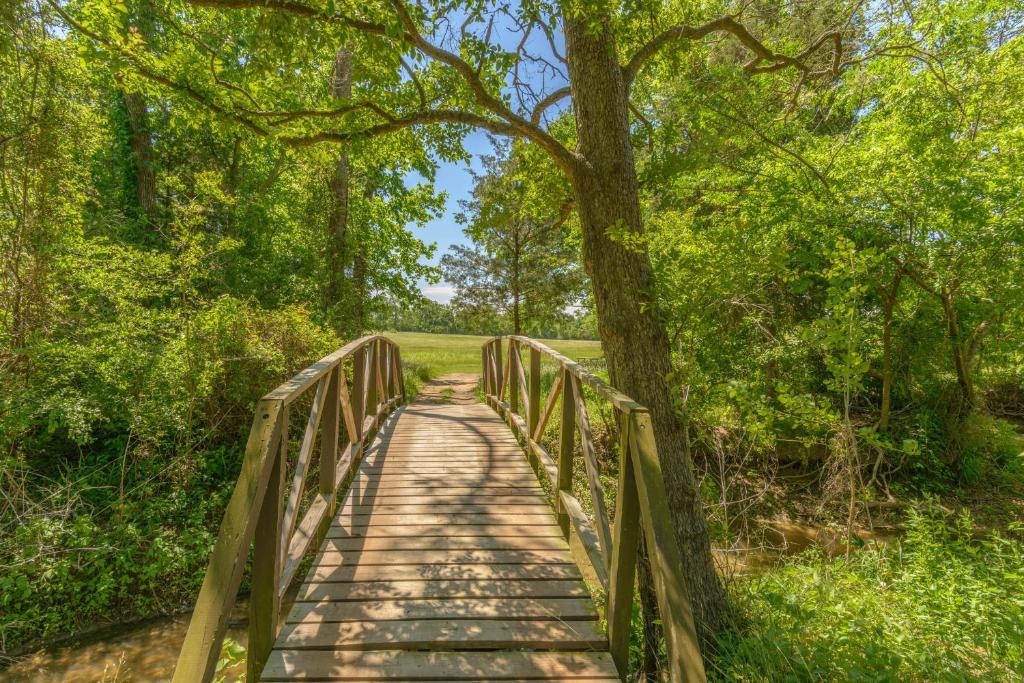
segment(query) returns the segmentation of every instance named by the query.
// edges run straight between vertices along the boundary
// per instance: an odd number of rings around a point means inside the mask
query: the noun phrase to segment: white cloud
[[[455,292],[455,288],[450,285],[440,285],[421,288],[421,294],[427,298],[440,303],[449,303]]]

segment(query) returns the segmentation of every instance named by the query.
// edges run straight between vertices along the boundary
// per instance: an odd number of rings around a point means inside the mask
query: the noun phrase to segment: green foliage
[[[760,576],[739,578],[732,588],[733,598],[744,624],[741,631],[720,638],[712,674],[717,680],[770,681],[864,680],[943,681],[964,680],[1017,681],[1024,673],[1024,574],[1020,573],[1024,544],[1018,536],[976,538],[969,517],[952,518],[933,510],[911,514],[905,539],[892,545],[855,552],[849,559],[826,559],[814,554],[803,555]]]

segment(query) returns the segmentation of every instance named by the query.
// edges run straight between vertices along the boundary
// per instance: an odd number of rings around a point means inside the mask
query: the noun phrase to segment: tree
[[[346,143],[425,126],[423,137],[444,155],[458,155],[456,136],[469,126],[528,140],[547,153],[569,181],[581,227],[584,267],[593,287],[600,335],[612,382],[650,410],[698,629],[706,638],[727,620],[726,596],[714,571],[705,516],[698,492],[676,397],[665,389],[674,375],[669,341],[661,314],[651,297],[652,273],[646,246],[631,134],[631,90],[647,63],[709,37],[731,36],[743,49],[730,60],[750,75],[794,72],[798,88],[813,80],[836,76],[843,69],[842,32],[832,26],[807,40],[803,49],[776,49],[758,40],[742,22],[742,12],[691,24],[692,9],[654,2],[627,9],[612,3],[505,4],[486,1],[413,5],[397,0],[379,4],[304,2],[300,0],[188,0],[176,5],[195,34],[281,31],[270,56],[313,60],[328,36],[363,43],[378,56],[374,78],[366,80],[348,105],[338,107],[289,89],[293,69],[282,75],[267,66],[268,54],[256,62],[233,60],[231,72],[219,75],[191,59],[186,45],[174,60],[158,60],[133,45],[126,45],[102,18],[102,3],[89,0],[76,19],[62,9],[67,22],[127,62],[142,77],[214,111],[234,125],[298,148],[324,142]],[[520,91],[516,108],[502,90],[505,83],[520,83],[519,72],[533,64],[563,85],[538,94]],[[572,142],[555,137],[545,124],[545,111],[570,96],[575,124]],[[512,51],[502,48],[493,29],[499,20],[525,36]],[[551,56],[527,54],[528,35],[536,31],[547,38]],[[837,12],[828,24],[845,25],[853,12]],[[555,37],[560,24],[566,55],[561,57]],[[274,21],[250,23],[251,15],[273,15]],[[441,136],[432,124],[449,124]],[[223,19],[225,11],[242,12]]]
[[[510,318],[512,334],[523,334],[524,329],[536,330],[550,328],[553,322],[566,317],[567,310],[582,301],[584,285],[574,248],[562,231],[564,216],[559,215],[557,202],[539,200],[538,193],[529,191],[537,184],[538,161],[521,142],[500,150],[498,156],[485,158],[485,172],[477,177],[472,200],[465,202],[460,220],[469,223],[464,232],[474,243],[473,247],[455,246],[442,258],[441,265],[446,280],[457,287],[453,305],[476,315],[496,313]]]

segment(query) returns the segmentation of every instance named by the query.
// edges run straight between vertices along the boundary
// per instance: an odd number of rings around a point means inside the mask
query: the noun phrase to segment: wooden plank
[[[423,474],[411,473],[374,473],[360,472],[359,479],[384,485],[402,482],[410,482],[420,485],[446,484],[456,486],[460,484],[477,485],[486,485],[500,482],[502,486],[511,483],[517,483],[523,485],[530,485],[537,482],[535,475],[531,472],[524,473],[512,472],[498,472],[489,471],[480,473],[466,473],[462,474],[452,473]]]
[[[338,518],[343,520],[354,515],[391,515],[410,514],[459,515],[466,514],[503,515],[516,514],[537,515],[552,514],[551,508],[545,503],[535,500],[518,504],[510,504],[506,501],[500,501],[492,505],[488,505],[485,498],[476,503],[466,503],[439,501],[435,504],[416,502],[403,502],[392,504],[383,502],[364,505],[348,503],[339,511]]]
[[[498,525],[494,524],[460,525],[434,524],[396,525],[330,526],[326,537],[333,539],[354,538],[364,538],[368,539],[417,537],[424,538],[477,536],[481,537],[502,536],[544,537],[549,536],[563,540],[559,525],[550,524],[544,525]]]
[[[305,602],[381,600],[398,599],[486,598],[538,598],[589,597],[589,593],[581,580],[543,580],[521,581],[517,580],[443,579],[427,579],[429,580],[348,582],[344,583],[308,583],[301,587],[296,600]]]
[[[465,598],[461,599],[403,599],[342,602],[296,602],[287,616],[287,622],[322,623],[353,621],[417,619],[431,620],[446,619],[551,619],[576,620],[597,619],[597,611],[590,598]]]
[[[574,564],[545,564],[525,563],[519,564],[493,563],[465,564],[419,564],[374,566],[370,565],[340,566],[317,565],[311,569],[306,579],[307,583],[317,582],[384,581],[479,579],[508,579],[522,581],[553,579],[578,579],[582,576]]]
[[[345,529],[356,528],[370,525],[387,526],[442,525],[460,526],[467,525],[489,525],[493,526],[508,525],[522,526],[541,525],[547,526],[555,523],[553,514],[548,511],[543,511],[539,514],[531,514],[511,512],[499,513],[495,511],[472,513],[443,513],[397,514],[379,511],[367,514],[344,514],[336,517],[335,525]]]
[[[503,564],[573,564],[573,560],[568,548],[531,550],[513,549],[458,549],[408,550],[399,554],[389,550],[363,550],[356,552],[341,551],[327,544],[316,559],[316,566],[321,567],[342,566],[346,567],[365,566],[413,565],[417,566],[434,565]]]
[[[439,475],[463,473],[476,475],[490,472],[533,476],[533,472],[525,461],[504,464],[463,462],[447,465],[415,463],[389,463],[370,466],[364,465],[360,470],[363,474],[374,476],[397,474],[432,475]]]
[[[382,495],[378,496],[351,496],[346,498],[345,505],[359,507],[374,507],[381,506],[385,507],[404,506],[412,507],[433,508],[448,506],[476,506],[487,505],[488,501],[494,501],[497,506],[542,506],[550,508],[545,498],[539,493],[535,493],[528,495],[504,495],[495,497],[489,494],[482,494],[471,490],[468,494],[460,496],[452,496],[441,493],[426,492],[411,499],[407,495],[391,496]]]
[[[446,620],[341,622],[326,624],[287,624],[283,629],[277,645],[278,649],[311,650],[365,650],[374,649],[397,650],[461,650],[515,648],[574,650],[598,650],[606,646],[606,639],[598,624],[592,621],[524,620],[454,620]]]
[[[566,548],[566,541],[562,537],[539,536],[435,536],[437,537],[357,538],[329,538],[325,543],[324,550],[351,551],[379,550],[398,551],[423,550],[560,550]]]
[[[368,481],[363,479],[352,482],[350,491],[357,496],[379,496],[383,495],[405,496],[408,501],[410,496],[433,495],[444,496],[446,491],[453,497],[472,495],[480,496],[489,495],[510,495],[519,496],[530,495],[541,496],[543,491],[536,479],[530,486],[520,482],[510,482],[492,481],[484,483],[462,482],[454,486],[447,486],[436,483],[428,485],[421,482],[392,482]],[[421,492],[413,494],[410,489]]]
[[[485,681],[535,679],[557,680],[610,679],[618,678],[615,668],[608,653],[498,652],[411,652],[386,650],[366,652],[299,650],[275,650],[267,663],[262,680],[275,681],[391,680],[478,680]]]

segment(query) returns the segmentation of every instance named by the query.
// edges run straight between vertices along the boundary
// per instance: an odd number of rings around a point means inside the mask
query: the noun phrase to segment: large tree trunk
[[[582,227],[584,264],[594,291],[600,336],[612,384],[649,408],[668,490],[669,502],[698,630],[704,643],[725,624],[728,616],[727,598],[714,568],[705,513],[695,479],[685,430],[670,389],[673,385],[669,340],[661,317],[650,299],[652,272],[646,246],[626,246],[612,235],[626,231],[635,235],[643,233],[637,179],[629,132],[627,96],[612,36],[605,25],[567,16],[565,22],[566,45],[577,133],[577,151],[582,159],[570,177]]]
[[[141,93],[122,92],[131,137],[130,143],[135,171],[136,200],[141,214],[148,222],[156,211],[156,192],[155,161],[152,148],[152,135],[148,125],[148,118],[145,100]]]
[[[327,271],[327,286],[325,292],[325,306],[328,311],[337,311],[344,295],[345,273],[348,257],[347,250],[349,219],[349,197],[351,184],[348,151],[343,145],[336,161],[334,171],[328,184],[331,200],[328,217]],[[331,84],[331,93],[334,100],[345,101],[351,98],[352,86],[352,68],[353,52],[343,47],[337,52]]]

